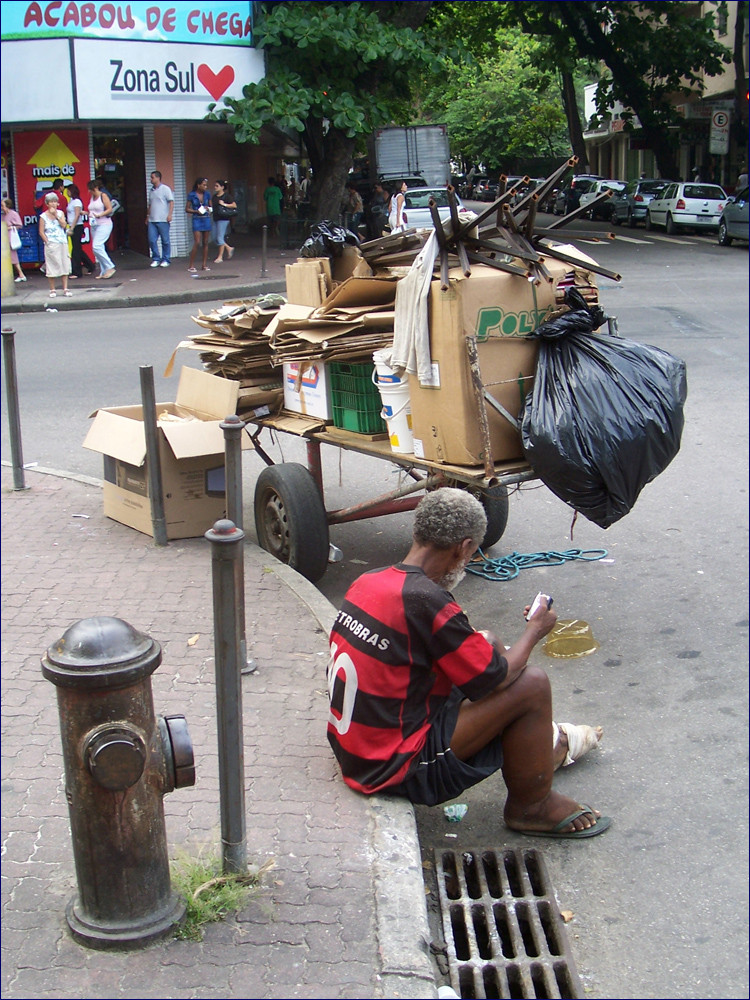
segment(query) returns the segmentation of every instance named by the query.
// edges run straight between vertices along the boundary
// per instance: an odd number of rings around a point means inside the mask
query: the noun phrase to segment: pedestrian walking
[[[282,190],[278,185],[274,177],[269,176],[267,186],[263,194],[266,206],[266,214],[271,235],[275,236],[279,234],[279,226],[282,208],[283,196]]]
[[[84,266],[88,274],[93,274],[96,268],[88,255],[83,252],[82,241],[85,229],[83,219],[84,211],[79,189],[76,184],[71,184],[68,189],[69,199],[66,213],[71,243],[71,280],[82,278]]]
[[[88,206],[89,226],[92,236],[92,249],[96,260],[100,268],[100,274],[95,277],[98,279],[109,279],[115,274],[116,268],[106,249],[106,244],[112,232],[113,225],[111,217],[114,211],[113,203],[109,195],[103,190],[101,181],[97,178],[88,182],[87,187],[91,194],[91,199]]]
[[[192,218],[193,244],[190,253],[188,271],[193,273],[197,270],[194,264],[198,247],[202,246],[202,270],[206,271],[210,270],[207,264],[208,249],[212,226],[212,208],[211,197],[208,191],[208,178],[197,178],[191,191],[187,196],[186,211]]]
[[[407,216],[405,211],[406,201],[407,184],[405,180],[396,186],[389,204],[389,215],[388,219],[391,233],[398,233],[404,231],[407,225]]]
[[[220,179],[215,182],[212,204],[214,227],[214,239],[218,246],[218,256],[213,263],[222,263],[226,252],[226,259],[230,260],[234,253],[234,247],[226,243],[226,236],[231,224],[231,219],[237,215],[237,206],[231,194],[228,182]]]
[[[151,267],[170,267],[171,257],[170,227],[172,219],[174,203],[174,196],[171,188],[162,182],[161,172],[155,170],[150,174],[151,188],[148,198],[148,213],[147,217],[148,239],[151,255]]]
[[[345,226],[349,231],[357,235],[364,210],[363,202],[362,198],[353,182],[348,182],[345,187],[346,194],[343,206],[344,210]]]
[[[59,200],[56,193],[50,193],[45,196],[45,210],[39,217],[39,234],[44,245],[45,271],[50,287],[49,297],[56,297],[55,278],[60,277],[62,281],[63,294],[67,297],[72,295],[68,288],[68,278],[71,268],[68,246],[68,227],[65,214],[59,208]]]
[[[11,198],[3,198],[2,203],[2,216],[7,225],[10,247],[11,262],[17,273],[15,283],[21,283],[27,280],[19,261],[18,252],[21,246],[20,230],[22,226],[22,219],[15,209]]]
[[[381,183],[375,182],[373,189],[373,193],[366,212],[366,219],[368,227],[368,239],[377,239],[381,237],[388,220],[388,211],[389,195]]]

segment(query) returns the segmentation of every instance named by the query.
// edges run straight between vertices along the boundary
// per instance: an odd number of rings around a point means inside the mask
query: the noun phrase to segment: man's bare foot
[[[553,790],[540,802],[520,809],[507,800],[504,811],[504,822],[510,829],[523,833],[531,833],[550,834],[565,819],[580,811],[584,812],[556,832],[560,834],[572,833],[595,827],[601,814],[597,809],[590,809],[573,799]]]

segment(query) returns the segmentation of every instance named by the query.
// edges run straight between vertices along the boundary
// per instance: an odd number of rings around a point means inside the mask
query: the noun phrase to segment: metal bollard
[[[225,445],[225,462],[227,513],[227,518],[233,522],[238,529],[243,530],[243,505],[241,437],[246,425],[237,414],[227,416],[220,426],[224,433]],[[256,673],[257,665],[255,660],[247,657],[247,645],[245,615],[244,571],[240,576],[242,585],[238,598],[238,614],[240,618],[241,652],[241,673],[246,674]]]
[[[9,432],[13,473],[14,491],[29,489],[25,482],[22,452],[22,447],[15,352],[15,330],[5,327],[2,332],[3,357],[5,368],[6,394],[7,398]]]
[[[242,577],[244,533],[230,520],[220,519],[203,536],[212,544],[212,561],[215,665],[222,851],[222,870],[224,874],[245,873],[247,869],[244,772],[244,742],[242,708],[241,671],[242,661],[241,624],[238,609],[244,581]]]
[[[261,277],[266,277],[267,273],[267,268],[266,264],[267,260],[267,242],[268,226],[264,224],[262,227],[262,243],[261,266]]]
[[[184,916],[186,903],[171,889],[163,805],[165,793],[195,784],[194,755],[184,716],[154,717],[150,677],[161,662],[161,646],[120,619],[104,616],[81,620],[69,628],[41,659],[43,675],[56,686],[78,893],[67,905],[66,916],[71,932],[80,943],[95,949],[131,949],[168,935]]]

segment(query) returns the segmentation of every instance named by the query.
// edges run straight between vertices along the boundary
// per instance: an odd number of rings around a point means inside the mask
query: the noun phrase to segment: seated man
[[[509,828],[527,835],[577,839],[599,835],[612,821],[594,809],[551,789],[554,770],[597,745],[602,729],[553,723],[550,682],[542,668],[526,665],[533,648],[554,626],[557,616],[543,603],[526,624],[520,638],[508,649],[490,633],[475,631],[449,591],[457,585],[486,531],[486,517],[482,505],[465,490],[444,488],[427,494],[416,509],[412,547],[401,564],[365,573],[351,585],[330,636],[328,737],[347,784],[366,795],[381,791],[403,795],[415,803],[434,805],[459,796],[462,791],[501,769],[508,790],[503,819]]]

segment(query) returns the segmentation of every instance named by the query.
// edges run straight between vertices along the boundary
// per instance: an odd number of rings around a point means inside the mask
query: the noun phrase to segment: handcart
[[[481,548],[488,548],[500,539],[506,528],[509,508],[508,487],[538,478],[524,459],[496,462],[492,459],[486,405],[499,406],[481,383],[474,338],[467,338],[467,348],[484,444],[484,465],[475,467],[446,464],[392,451],[389,438],[375,439],[327,425],[325,421],[286,411],[276,416],[270,415],[248,420],[247,429],[257,453],[267,466],[257,478],[254,495],[254,513],[258,545],[315,583],[324,575],[329,559],[329,526],[413,510],[421,499],[420,493],[447,486],[465,489],[481,502],[487,516],[487,529]],[[410,480],[392,491],[349,507],[326,510],[321,454],[323,444],[371,457],[383,459],[403,469]],[[275,463],[261,442],[263,431],[277,431],[303,438],[306,443],[307,466],[296,462]],[[503,416],[515,424],[515,419],[504,410]]]

